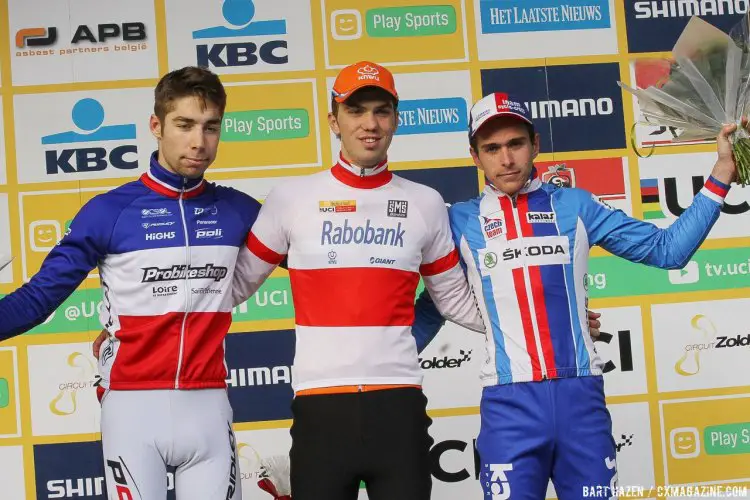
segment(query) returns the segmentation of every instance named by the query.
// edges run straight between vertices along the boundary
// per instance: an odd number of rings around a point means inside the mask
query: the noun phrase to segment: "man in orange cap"
[[[421,276],[442,316],[483,332],[485,327],[457,257],[442,196],[431,188],[397,177],[388,169],[387,152],[397,127],[398,97],[391,72],[375,63],[362,61],[342,69],[333,87],[329,126],[341,141],[340,157],[330,170],[284,182],[269,194],[248,238],[247,247],[239,254],[233,287],[235,304],[247,299],[286,256],[295,308],[296,346],[293,374],[291,473],[292,496],[296,500],[356,500],[360,481],[364,481],[371,500],[428,500],[431,492],[431,477],[428,454],[432,441],[415,341],[412,332],[415,292]]]

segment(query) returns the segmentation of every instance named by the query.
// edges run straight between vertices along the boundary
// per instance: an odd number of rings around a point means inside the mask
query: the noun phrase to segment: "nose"
[[[191,148],[196,149],[203,149],[205,142],[205,136],[204,132],[201,127],[194,127],[190,136],[190,144]]]
[[[506,147],[502,147],[500,153],[500,158],[501,164],[505,167],[509,167],[513,165],[513,157],[511,151]]]
[[[374,112],[368,112],[363,114],[362,121],[361,125],[363,129],[370,131],[376,130],[377,126],[377,121]]]

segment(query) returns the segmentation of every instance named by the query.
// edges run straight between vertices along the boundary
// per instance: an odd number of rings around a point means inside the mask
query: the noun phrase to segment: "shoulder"
[[[451,226],[463,226],[470,216],[477,216],[480,211],[479,209],[482,196],[480,196],[464,201],[452,204],[448,211]]]
[[[444,200],[441,194],[436,190],[429,186],[406,179],[393,173],[393,181],[394,186],[402,190],[411,199],[412,199],[421,206],[428,208],[433,208],[438,205],[445,206]]]

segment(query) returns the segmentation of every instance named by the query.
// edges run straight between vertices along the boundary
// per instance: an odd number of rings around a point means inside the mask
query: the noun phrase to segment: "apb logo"
[[[105,170],[110,166],[118,169],[129,170],[138,168],[137,152],[137,144],[125,144],[109,148],[104,146],[92,147],[67,147],[63,145],[73,145],[93,142],[102,143],[113,141],[136,141],[136,124],[103,125],[105,117],[104,109],[98,100],[91,98],[80,99],[72,108],[72,122],[80,131],[67,131],[41,137],[41,143],[45,147],[45,161],[47,175],[96,172]]]
[[[612,149],[620,149],[626,146],[621,92],[616,83],[620,77],[619,67],[617,63],[592,64],[481,70],[483,95],[500,91],[518,96],[530,112],[534,123],[541,136],[540,148],[542,152],[553,152]],[[587,129],[587,134],[579,134],[580,129]]]
[[[114,40],[121,39],[125,42],[139,42],[146,39],[146,28],[143,22],[127,22],[122,24],[110,23],[98,24],[92,27],[84,24],[78,26],[75,30],[69,43],[75,46],[84,42],[92,44],[102,44]],[[58,27],[31,27],[18,30],[15,36],[15,45],[17,49],[23,49],[31,47],[48,47],[56,44],[58,40]],[[59,50],[60,55],[71,54],[80,52],[77,48]],[[31,50],[15,53],[20,56],[39,55],[44,55]]]
[[[199,41],[217,39],[260,37],[255,41],[246,41],[215,43],[199,43],[196,47],[197,65],[205,67],[252,66],[261,62],[272,65],[279,65],[288,63],[287,27],[285,19],[263,20],[254,20],[256,9],[252,0],[225,0],[222,7],[223,17],[231,27],[223,26],[210,27],[193,31],[192,38]]]

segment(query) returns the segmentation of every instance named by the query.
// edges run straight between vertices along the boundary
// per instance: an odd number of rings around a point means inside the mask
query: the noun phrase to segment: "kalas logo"
[[[270,37],[287,35],[286,21],[282,19],[276,20],[253,20],[256,12],[255,6],[252,0],[225,0],[222,7],[222,14],[224,18],[232,27],[220,26],[211,27],[193,31],[192,38],[196,40],[202,40],[220,38],[243,38],[259,36],[265,36],[264,41],[250,42],[202,44],[196,45],[197,65],[205,67],[218,67],[251,66],[262,62],[275,65],[288,63],[287,39],[267,39]]]
[[[447,355],[440,358],[434,355],[432,359],[427,359],[419,358],[418,361],[420,367],[425,370],[432,369],[460,368],[463,363],[467,363],[470,362],[472,350],[465,351],[463,350],[459,350],[459,358],[448,357]]]
[[[125,170],[132,170],[138,167],[137,155],[138,151],[136,144],[126,144],[109,149],[102,147],[90,147],[55,149],[46,148],[45,155],[46,171],[47,175],[103,171],[110,166]],[[136,124],[104,125],[105,112],[100,102],[92,98],[85,98],[78,101],[72,108],[72,118],[74,125],[82,132],[68,131],[44,136],[40,139],[42,145],[47,146],[93,142],[124,141],[136,141]],[[129,154],[136,155],[131,160],[125,157]]]

